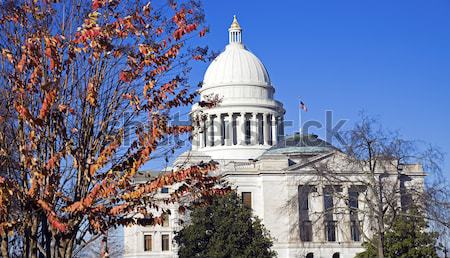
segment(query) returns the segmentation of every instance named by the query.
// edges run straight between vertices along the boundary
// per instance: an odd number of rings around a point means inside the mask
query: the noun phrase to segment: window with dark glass
[[[405,185],[405,180],[410,180],[408,179],[407,179],[403,176],[401,176],[400,181],[400,198],[402,211],[407,211],[413,203],[412,195],[411,194],[407,189]]]
[[[338,253],[334,253],[332,257],[333,258],[340,258],[340,253],[336,252]]]
[[[334,221],[327,221],[326,224],[326,233],[327,241],[331,242],[335,242],[336,240],[336,222]]]
[[[312,253],[308,253],[306,256],[306,258],[314,258],[314,254]]]
[[[306,192],[307,193],[303,193],[300,199],[300,209],[303,210],[309,210],[309,202],[308,193]]]
[[[333,208],[333,196],[332,192],[328,191],[326,192],[324,192],[324,207],[326,212],[327,210],[327,212],[332,210]]]
[[[359,204],[358,201],[359,193],[355,191],[350,191],[349,194],[349,205],[350,209],[358,209]]]
[[[352,222],[351,220],[351,237],[353,241],[360,241],[360,226],[358,221],[353,220]]]
[[[167,187],[163,187],[162,189],[161,187],[161,193],[169,193],[169,189]]]
[[[144,251],[152,251],[152,235],[144,235]]]
[[[165,227],[169,227],[169,214],[167,213],[163,213],[162,216],[162,226]]]
[[[304,221],[301,223],[300,234],[301,240],[304,242],[308,242],[312,241],[312,226],[311,221]]]
[[[251,192],[242,192],[242,201],[244,206],[250,208],[252,208],[252,199]]]
[[[161,235],[162,251],[169,251],[169,235],[167,234],[163,234]]]

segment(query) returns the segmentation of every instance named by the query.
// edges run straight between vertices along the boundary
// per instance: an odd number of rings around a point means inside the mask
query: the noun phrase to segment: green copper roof
[[[308,134],[302,134],[296,133],[295,135],[289,136],[265,152],[265,154],[295,153],[316,153],[327,152],[332,150],[336,150],[337,148],[325,141],[321,139],[316,135]]]

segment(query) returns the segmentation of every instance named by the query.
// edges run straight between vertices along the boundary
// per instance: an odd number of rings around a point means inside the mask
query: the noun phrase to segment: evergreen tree
[[[430,232],[426,221],[425,220],[416,209],[409,211],[409,214],[401,216],[395,219],[391,229],[385,233],[385,257],[394,258],[420,258],[424,257],[433,258],[438,258],[437,251],[437,245],[436,241],[439,236],[434,232]],[[362,245],[367,249],[363,252],[358,254],[355,258],[369,258],[378,257],[376,246],[376,243],[367,243],[367,242]],[[375,235],[374,239],[378,239]]]
[[[175,239],[179,247],[179,258],[200,257],[216,258],[227,257],[239,258],[250,257],[255,257],[266,258],[275,257],[276,253],[270,249],[273,243],[267,231],[258,218],[252,216],[251,209],[244,206],[236,193],[232,192],[224,196],[219,196],[213,197],[211,204],[204,206],[194,207],[190,215],[190,223],[183,228],[177,235]]]

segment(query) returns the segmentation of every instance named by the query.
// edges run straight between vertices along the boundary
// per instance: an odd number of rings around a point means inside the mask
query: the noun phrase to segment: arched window
[[[314,254],[312,253],[308,253],[306,256],[306,258],[314,258]]]
[[[337,252],[333,254],[332,258],[340,258],[340,254],[341,253]]]

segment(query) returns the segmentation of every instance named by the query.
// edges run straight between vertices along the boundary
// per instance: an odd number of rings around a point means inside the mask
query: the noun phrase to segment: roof
[[[224,51],[218,56],[217,56],[209,66],[205,74],[203,82],[203,88],[213,87],[213,86],[238,84],[247,85],[271,86],[269,74],[263,63],[252,53],[246,49],[242,42],[242,31],[235,15],[229,31],[230,42],[226,47]]]
[[[329,143],[321,139],[316,135],[310,134],[304,134],[296,133],[295,135],[289,136],[284,140],[279,142],[276,146],[274,146],[268,150],[264,154],[285,154],[304,153],[302,154],[309,153],[320,153],[329,152],[337,149],[336,147]]]
[[[262,62],[252,53],[246,49],[243,45],[237,44],[229,44],[226,48],[210,65],[205,73],[203,87],[207,87],[219,85],[242,84],[267,86],[271,85],[269,74]]]

